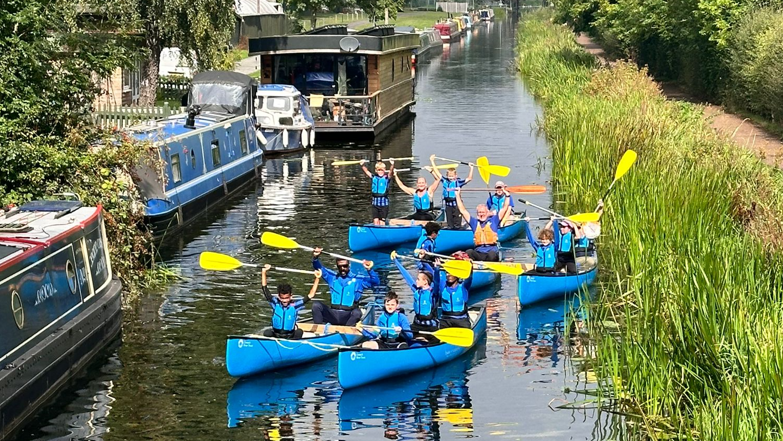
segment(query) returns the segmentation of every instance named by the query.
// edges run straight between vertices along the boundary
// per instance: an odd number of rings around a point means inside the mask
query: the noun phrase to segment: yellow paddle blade
[[[579,223],[596,222],[601,218],[599,213],[592,212],[590,213],[579,213],[568,217],[567,219],[571,220],[571,221]]]
[[[469,425],[473,424],[473,412],[471,408],[441,408],[436,411],[436,416],[439,421],[446,421],[454,425]],[[470,431],[473,429],[464,428]]]
[[[510,168],[505,166],[495,165],[487,165],[485,166],[481,166],[480,169],[484,169],[493,175],[498,175],[496,176],[504,177],[508,176],[510,172]]]
[[[487,156],[482,156],[477,159],[476,164],[478,167],[479,173],[483,181],[488,185],[491,176],[490,171],[485,168],[489,163]]]
[[[445,169],[456,168],[461,164],[455,163],[448,163],[450,164],[446,164],[438,165],[434,168],[439,169]]]
[[[202,268],[207,270],[228,271],[241,267],[243,265],[239,260],[227,255],[208,251],[200,253],[199,264]]]
[[[473,344],[474,338],[474,333],[472,329],[464,328],[457,328],[453,327],[451,328],[444,328],[434,332],[432,335],[445,343],[463,347],[469,347]]]
[[[485,268],[499,273],[512,275],[515,276],[521,275],[524,272],[522,266],[518,264],[511,264],[495,262],[479,262]]]
[[[299,248],[299,244],[295,241],[287,237],[271,232],[267,231],[262,234],[261,239],[261,243],[265,245],[277,248],[290,249],[294,249]]]
[[[627,173],[637,158],[637,153],[632,150],[627,150],[624,154],[619,163],[616,170],[615,176],[614,180],[619,180],[623,175]]]
[[[443,269],[450,274],[460,279],[464,279],[470,277],[472,270],[472,266],[471,262],[464,260],[449,260],[442,265]]]
[[[345,160],[341,161],[334,161],[330,164],[333,166],[354,165],[360,164],[363,161],[359,160]]]

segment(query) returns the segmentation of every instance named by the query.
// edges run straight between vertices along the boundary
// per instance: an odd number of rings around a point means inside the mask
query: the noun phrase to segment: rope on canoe
[[[326,352],[330,352],[338,350],[340,348],[334,347],[329,348],[325,347],[318,347],[324,345],[318,343],[310,342],[306,340],[300,340],[297,342],[309,345],[318,350]],[[292,350],[296,348],[285,346],[279,339],[275,339],[277,344],[284,349]]]

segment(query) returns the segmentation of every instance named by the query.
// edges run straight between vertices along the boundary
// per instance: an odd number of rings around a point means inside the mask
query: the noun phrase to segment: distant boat
[[[55,201],[34,201],[0,214],[0,306],[0,374],[0,439],[10,437],[44,405],[53,398],[64,385],[83,370],[119,334],[121,326],[121,283],[113,276],[101,207],[84,207],[79,200],[59,200]]]
[[[187,114],[174,115],[166,119],[144,123],[129,129],[137,140],[150,141],[159,148],[150,162],[136,166],[137,183],[145,202],[145,221],[156,239],[176,232],[210,208],[219,203],[257,177],[263,162],[263,151],[257,139],[253,97],[257,87],[256,81],[247,75],[228,71],[201,72],[194,77],[189,95],[189,105]],[[262,148],[272,150],[285,149],[282,136],[272,137]]]
[[[313,145],[315,140],[314,120],[311,115],[307,101],[295,87],[289,85],[273,84],[265,84],[258,87],[256,98],[255,113],[258,126],[257,137],[264,153],[267,157],[301,150]]]
[[[460,30],[456,22],[452,21],[447,21],[449,22],[435,24],[434,27],[440,34],[444,44],[449,44],[460,39],[461,35]]]
[[[420,64],[428,59],[441,54],[443,50],[443,41],[439,31],[433,28],[429,28],[419,32],[420,42],[420,48],[414,51],[413,58],[413,64]]]
[[[485,22],[494,21],[494,10],[490,9],[483,9],[479,11],[480,19]]]

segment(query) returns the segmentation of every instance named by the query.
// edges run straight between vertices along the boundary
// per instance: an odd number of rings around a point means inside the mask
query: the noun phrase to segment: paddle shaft
[[[445,161],[453,162],[465,165],[471,165],[469,162],[451,159],[440,157],[436,157],[434,158],[439,159]],[[472,165],[476,165],[474,164],[472,164]]]
[[[325,254],[339,259],[342,259],[353,262],[362,264],[365,263],[361,260],[338,254],[324,251],[322,249],[321,254]],[[299,245],[299,247],[305,250],[312,251],[315,249],[314,248],[301,245]]]

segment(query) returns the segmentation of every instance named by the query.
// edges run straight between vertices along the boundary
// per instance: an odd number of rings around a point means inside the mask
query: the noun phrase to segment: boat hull
[[[326,345],[352,346],[358,343],[364,338],[360,335],[354,335],[335,333],[328,334],[295,340],[268,338],[258,335],[228,336],[226,350],[226,365],[229,375],[236,377],[244,377],[310,362],[336,355],[337,349]],[[362,324],[374,324],[374,308],[370,306],[363,316]]]
[[[474,316],[473,325],[474,337],[473,344],[469,347],[461,347],[443,343],[426,346],[402,349],[368,349],[362,348],[340,349],[338,356],[338,380],[344,389],[357,387],[384,379],[408,374],[437,366],[453,360],[470,350],[486,331],[487,323],[486,310],[482,307],[473,307],[469,310]]]
[[[540,301],[570,294],[577,292],[593,283],[597,274],[597,263],[596,266],[589,270],[575,275],[568,275],[563,273],[538,275],[539,274],[523,274],[517,277],[518,283],[517,290],[519,301],[522,306],[533,304]]]
[[[265,157],[269,158],[290,153],[298,152],[306,149],[303,140],[303,136],[308,138],[307,142],[309,146],[309,131],[314,129],[286,129],[288,133],[288,142],[285,141],[284,129],[278,129],[260,128],[257,133],[257,137],[262,137],[266,140],[266,144],[259,142],[259,145]]]

